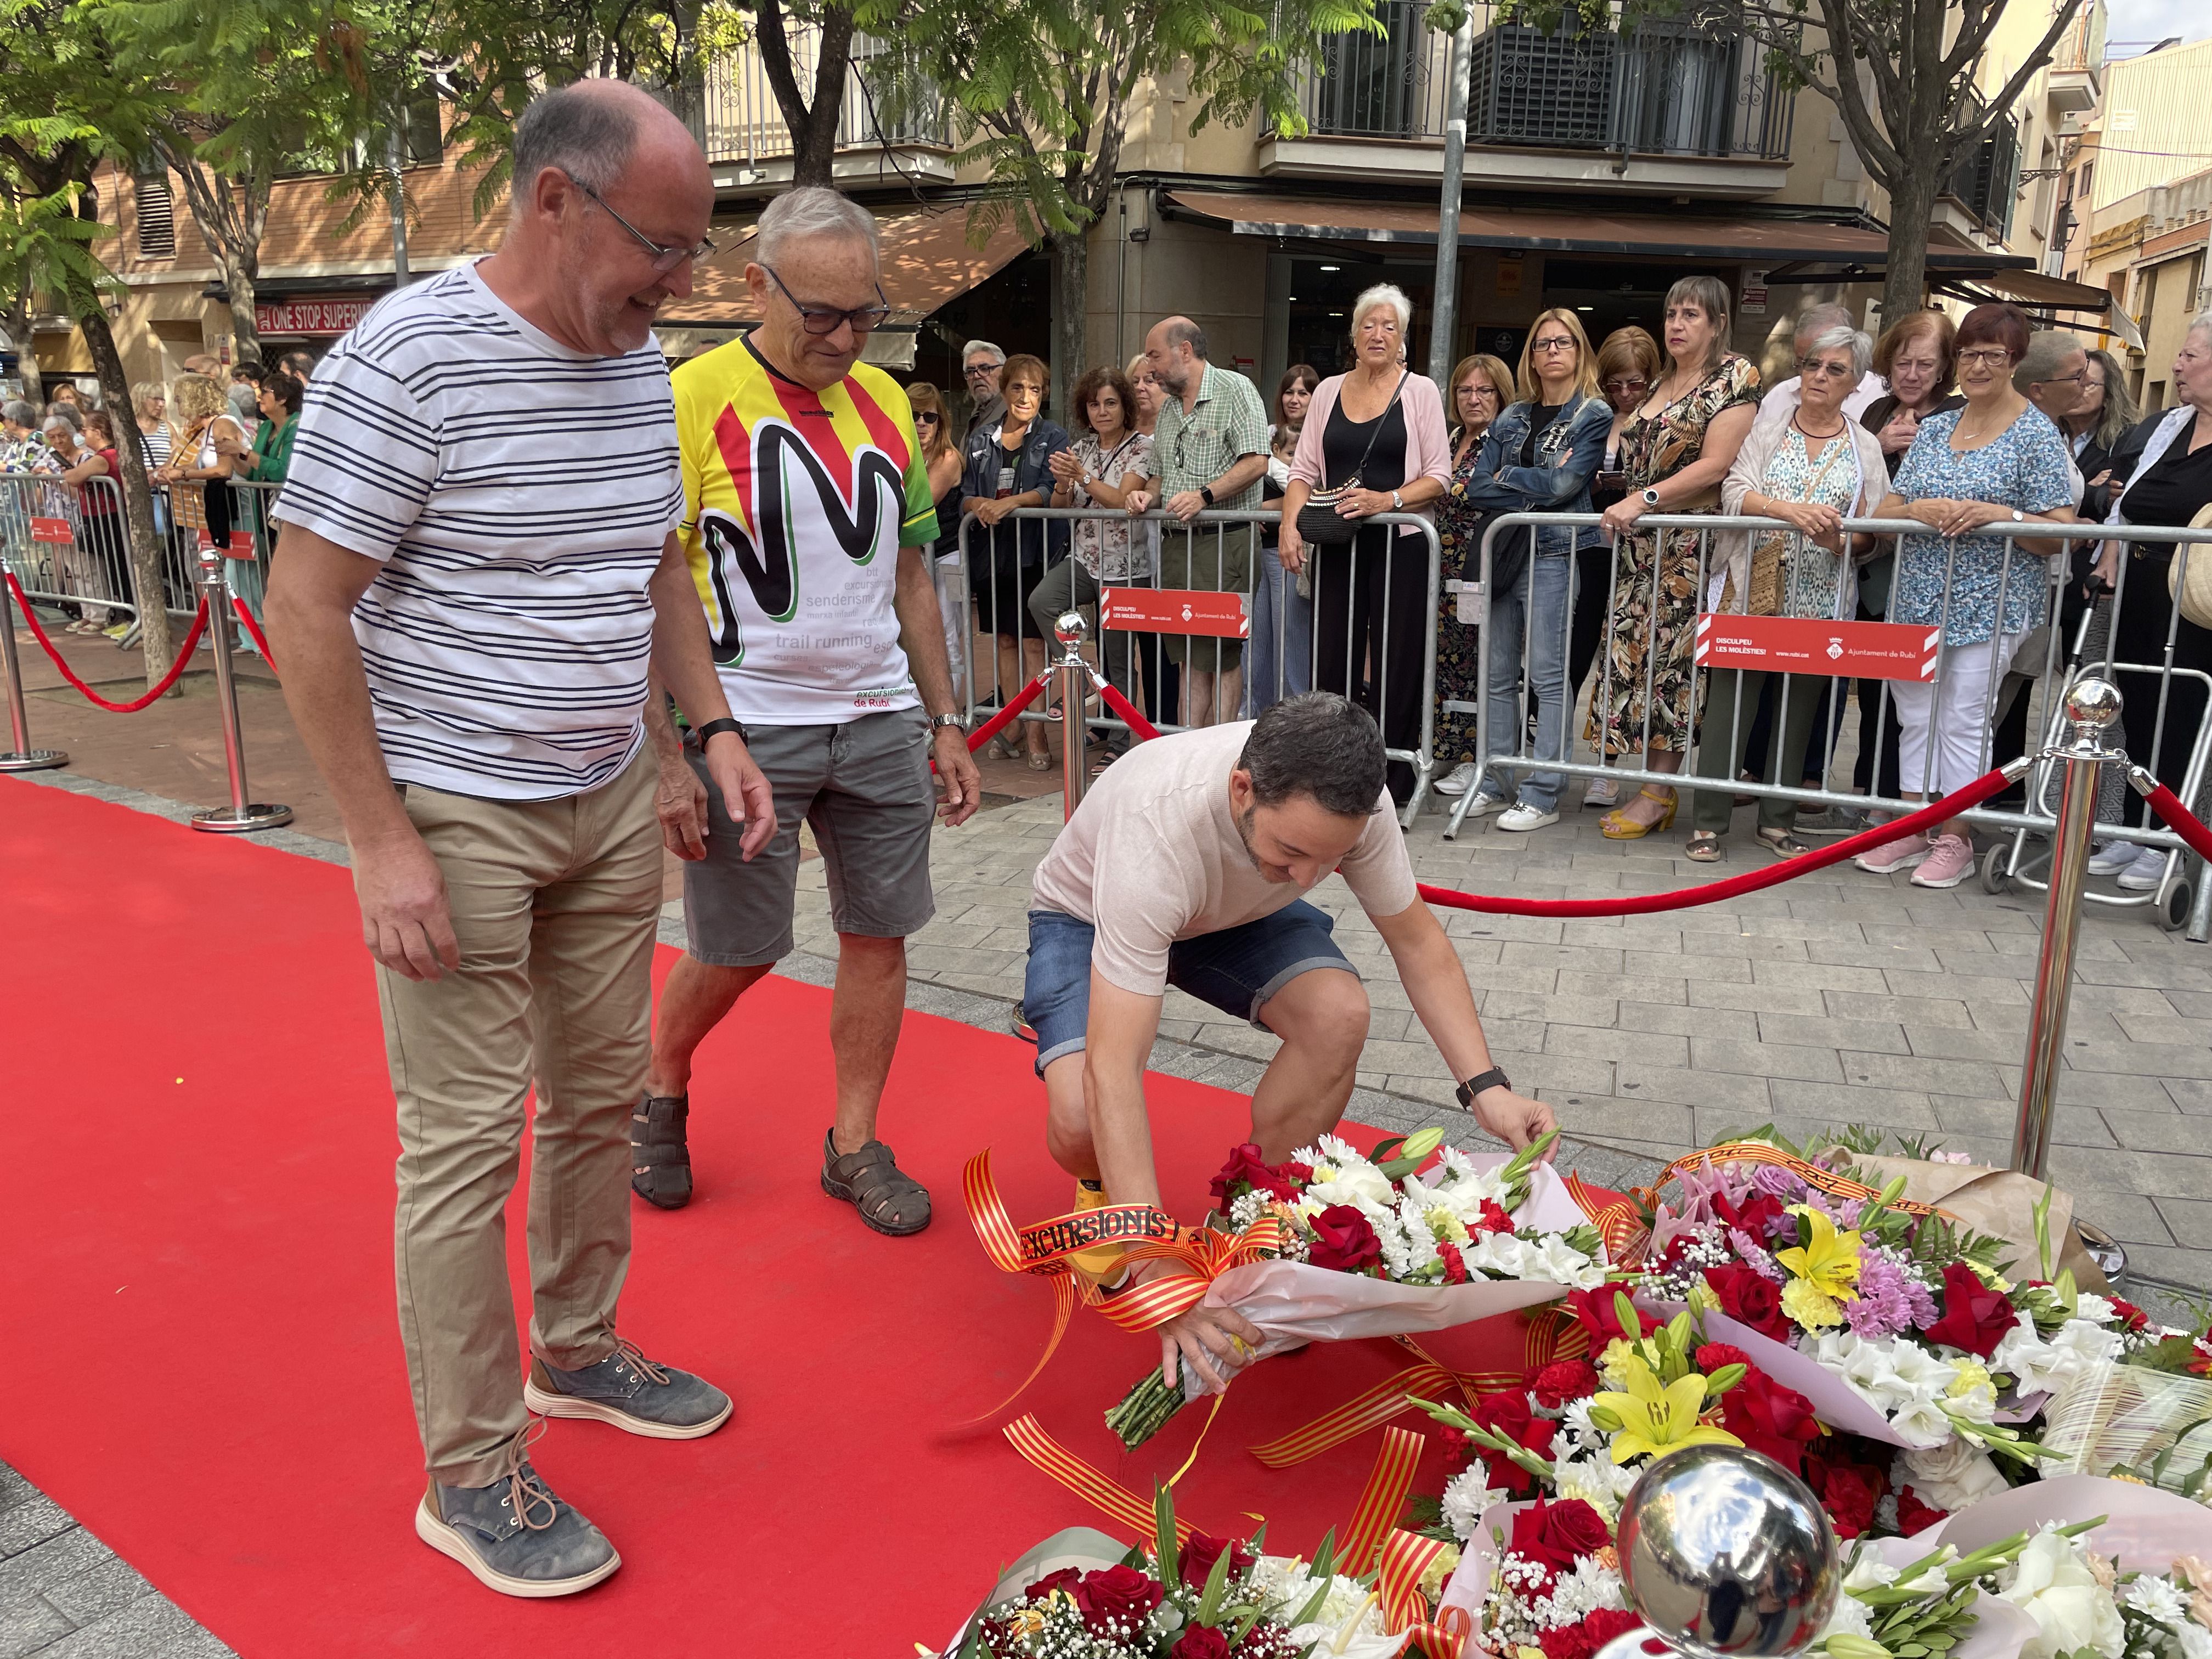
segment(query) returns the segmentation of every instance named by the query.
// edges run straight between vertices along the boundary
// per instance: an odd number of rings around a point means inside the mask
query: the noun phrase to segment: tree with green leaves
[[[1047,7],[1024,0],[914,0],[896,28],[902,52],[892,59],[891,106],[903,110],[942,97],[952,108],[963,164],[986,162],[995,189],[974,211],[975,228],[984,235],[1009,216],[1031,241],[1048,243],[1054,255],[1055,406],[1066,412],[1072,386],[1091,361],[1086,341],[1088,228],[1109,207],[1133,99],[1144,83],[1183,76],[1194,104],[1192,130],[1212,122],[1239,125],[1256,112],[1267,131],[1291,137],[1304,130],[1298,89],[1327,37],[1356,30],[1381,33],[1370,0],[1287,0],[1260,10],[1209,0],[1077,0]]]
[[[103,161],[124,165],[144,152],[152,109],[132,78],[119,72],[106,42],[67,0],[0,0],[0,175],[18,206],[9,221],[17,230],[15,274],[51,289],[84,334],[116,429],[132,574],[149,682],[165,675],[173,658],[143,445],[131,412],[130,385],[104,304],[114,282],[90,251],[114,229],[100,222],[94,177]]]
[[[1927,248],[1937,198],[1960,165],[2005,122],[2068,30],[2084,0],[2036,0],[2051,6],[2048,27],[1993,97],[1978,92],[1977,78],[2008,0],[1625,0],[1619,21],[1626,28],[1644,17],[1684,20],[1704,31],[1742,36],[1763,52],[1783,91],[1810,88],[1835,106],[1866,173],[1887,193],[1889,242],[1881,314],[1893,319],[1923,306]],[[1506,10],[1522,21],[1549,27],[1570,8],[1559,0],[1523,0]],[[1580,0],[1580,19],[1587,27],[1613,27],[1613,0]]]

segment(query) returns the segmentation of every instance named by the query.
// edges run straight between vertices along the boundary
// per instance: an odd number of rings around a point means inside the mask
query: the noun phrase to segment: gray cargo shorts
[[[686,758],[708,792],[707,857],[684,865],[685,919],[689,955],[707,966],[770,965],[791,951],[801,820],[811,825],[824,862],[836,931],[867,937],[904,938],[920,930],[934,915],[928,855],[937,797],[930,772],[929,726],[924,712],[916,708],[871,714],[843,724],[748,727],[750,751],[773,789],[779,824],[768,846],[749,864],[740,857],[741,827],[732,823],[694,744],[687,738]]]

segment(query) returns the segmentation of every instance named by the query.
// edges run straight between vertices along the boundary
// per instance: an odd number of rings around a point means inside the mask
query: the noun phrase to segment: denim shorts
[[[1264,1030],[1259,1014],[1263,1006],[1294,978],[1316,969],[1335,969],[1359,975],[1333,938],[1333,918],[1303,898],[1267,916],[1235,927],[1176,942],[1169,949],[1168,984]],[[1085,1048],[1094,925],[1059,911],[1031,910],[1023,1012],[1038,1036],[1036,1069],[1041,1077],[1048,1062]]]

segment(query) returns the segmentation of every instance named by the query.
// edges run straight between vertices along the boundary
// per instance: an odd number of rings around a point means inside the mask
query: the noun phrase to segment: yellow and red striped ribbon
[[[1006,1425],[1003,1432],[1012,1447],[1030,1463],[1113,1520],[1138,1539],[1152,1540],[1158,1529],[1155,1509],[1060,1445],[1044,1431],[1033,1413],[1025,1413]],[[1188,1544],[1193,1528],[1179,1516],[1175,1525],[1178,1547]]]
[[[1388,1632],[1407,1638],[1406,1653],[1417,1647],[1430,1659],[1461,1659],[1474,1630],[1473,1620],[1462,1607],[1443,1608],[1433,1621],[1429,1617],[1427,1603],[1419,1583],[1447,1547],[1443,1542],[1395,1528],[1382,1542],[1378,1571],[1377,1595]]]
[[[1384,1537],[1394,1528],[1404,1506],[1425,1443],[1425,1436],[1399,1426],[1385,1431],[1382,1444],[1337,1553],[1337,1571],[1348,1577],[1362,1577],[1373,1566]]]

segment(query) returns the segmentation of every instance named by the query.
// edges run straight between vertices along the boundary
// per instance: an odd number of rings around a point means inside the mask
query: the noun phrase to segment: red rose
[[[1256,1143],[1247,1143],[1232,1150],[1225,1164],[1212,1182],[1210,1190],[1224,1213],[1235,1199],[1246,1191],[1260,1191],[1286,1201],[1295,1198],[1299,1189],[1284,1172],[1266,1163]]]
[[[1160,1603],[1165,1595],[1162,1585],[1143,1573],[1126,1565],[1117,1565],[1084,1575],[1073,1593],[1086,1627],[1093,1635],[1103,1637],[1133,1632]]]
[[[1901,1535],[1911,1537],[1944,1519],[1947,1512],[1922,1502],[1910,1486],[1900,1488],[1898,1496],[1899,1529]]]
[[[1194,1591],[1202,1591],[1217,1559],[1226,1548],[1231,1551],[1231,1577],[1249,1571],[1257,1558],[1240,1544],[1193,1530],[1181,1553],[1181,1573],[1183,1583]]]
[[[1579,1623],[1558,1626],[1539,1632],[1537,1644],[1546,1659],[1592,1659],[1595,1648],[1583,1624]]]
[[[1366,1217],[1354,1206],[1337,1204],[1323,1210],[1310,1221],[1314,1237],[1308,1258],[1314,1267],[1358,1273],[1380,1263],[1380,1241]]]
[[[1444,1470],[1447,1479],[1456,1474],[1470,1465],[1475,1455],[1473,1443],[1460,1431],[1446,1425],[1441,1431]]]
[[[1479,1426],[1516,1443],[1540,1457],[1547,1457],[1558,1429],[1551,1420],[1534,1416],[1524,1392],[1512,1391],[1479,1397],[1470,1416]],[[1518,1497],[1534,1489],[1535,1477],[1502,1452],[1476,1448],[1489,1469],[1488,1483]]]
[[[1705,1269],[1705,1280],[1718,1298],[1723,1313],[1759,1334],[1783,1342],[1790,1340],[1790,1322],[1782,1310],[1779,1288],[1752,1268],[1740,1262]]]
[[[1618,1609],[1597,1609],[1588,1615],[1583,1622],[1583,1629],[1591,1638],[1595,1649],[1601,1649],[1607,1644],[1620,1636],[1642,1626],[1644,1620],[1635,1612]]]
[[[1559,1409],[1572,1401],[1586,1398],[1595,1393],[1601,1382],[1595,1369],[1584,1360],[1556,1361],[1537,1371],[1529,1385],[1539,1404],[1548,1409]]]
[[[1629,1299],[1626,1291],[1609,1284],[1595,1291],[1573,1290],[1568,1297],[1569,1310],[1589,1334],[1592,1351],[1600,1351],[1615,1338],[1637,1339],[1656,1328],[1658,1323],[1639,1310],[1632,1310],[1634,1329],[1623,1326],[1620,1305]]]
[[[1838,1538],[1854,1539],[1864,1533],[1872,1524],[1875,1510],[1887,1482],[1878,1469],[1842,1463],[1829,1463],[1814,1454],[1806,1458],[1807,1479],[1828,1511]]]
[[[1170,1659],[1228,1659],[1231,1650],[1227,1639],[1217,1628],[1193,1626],[1185,1632],[1170,1651]]]
[[[1589,1504],[1579,1498],[1549,1502],[1541,1500],[1515,1516],[1509,1553],[1540,1564],[1553,1572],[1569,1571],[1577,1560],[1595,1553],[1611,1540],[1605,1522]]]
[[[1750,1449],[1767,1455],[1794,1473],[1801,1470],[1806,1446],[1817,1439],[1820,1432],[1810,1401],[1802,1395],[1777,1382],[1756,1367],[1748,1370],[1742,1381],[1722,1396],[1723,1425]],[[1706,1350],[1700,1350],[1701,1369]]]
[[[1445,1284],[1458,1285],[1468,1282],[1471,1277],[1462,1255],[1456,1244],[1448,1240],[1438,1243],[1439,1256],[1443,1265]]]
[[[2121,1298],[2108,1297],[2115,1311],[2121,1318],[2123,1329],[2131,1333],[2145,1329],[2149,1322],[2148,1317],[2140,1308]]]
[[[1731,1364],[1751,1364],[1750,1358],[1744,1352],[1732,1345],[1719,1343],[1707,1343],[1700,1346],[1695,1352],[1695,1364],[1700,1371],[1710,1376]]]
[[[1945,1267],[1943,1287],[1943,1315],[1923,1333],[1929,1341],[1945,1344],[1985,1359],[2016,1326],[2019,1317],[2006,1295],[1987,1286],[1966,1263],[1954,1261]]]
[[[1492,1200],[1485,1200],[1477,1219],[1471,1224],[1470,1231],[1479,1235],[1502,1231],[1510,1233],[1514,1231],[1514,1224],[1509,1214]]]
[[[1731,1228],[1740,1229],[1762,1246],[1770,1241],[1775,1229],[1784,1222],[1786,1212],[1779,1198],[1771,1194],[1759,1193],[1737,1204],[1721,1194],[1715,1196],[1713,1207],[1717,1214]]]
[[[1030,1585],[1024,1592],[1024,1600],[1041,1600],[1059,1590],[1064,1590],[1073,1594],[1081,1576],[1080,1570],[1073,1567],[1061,1569]]]

